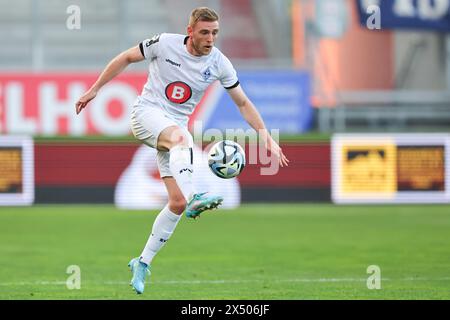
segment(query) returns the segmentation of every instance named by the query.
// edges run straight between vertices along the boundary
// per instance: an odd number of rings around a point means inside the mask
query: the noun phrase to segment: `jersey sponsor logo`
[[[165,93],[168,100],[174,103],[181,104],[185,103],[186,102],[191,98],[192,94],[192,90],[190,86],[185,83],[181,81],[175,81],[177,82],[173,82],[166,86]]]
[[[165,61],[172,65],[179,67],[181,67],[181,64],[173,61],[169,59],[166,59]]]

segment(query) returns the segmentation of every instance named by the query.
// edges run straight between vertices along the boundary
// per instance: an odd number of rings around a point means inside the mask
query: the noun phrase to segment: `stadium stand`
[[[163,32],[172,32],[185,33],[188,15],[194,6],[209,5],[217,8],[223,24],[228,27],[222,29],[218,45],[229,57],[238,61],[254,59],[259,60],[267,60],[269,56],[267,48],[271,43],[261,30],[270,30],[270,21],[265,22],[260,16],[271,10],[271,6],[259,8],[256,13],[251,0],[237,1],[191,1],[133,0],[129,1],[115,0],[102,0],[96,1],[80,0],[75,3],[81,10],[81,29],[71,29],[67,28],[67,21],[73,11],[67,11],[74,2],[69,0],[24,0],[13,2],[0,0],[0,40],[3,44],[0,49],[0,70],[29,71],[69,71],[73,70],[98,71],[117,53],[155,34]],[[142,66],[130,66],[130,70],[140,70]],[[271,50],[273,54],[273,44]]]
[[[90,1],[86,0],[81,0],[76,3],[81,9],[82,29],[71,30],[65,25],[70,15],[66,10],[73,2],[66,0],[51,0],[45,1],[25,0],[13,2],[0,0],[0,40],[3,44],[0,50],[0,70],[28,70],[41,71],[64,70],[97,70],[103,67],[105,63],[121,50],[125,49],[154,34],[168,30],[167,13],[162,1],[158,0],[135,0],[131,1],[111,0]]]

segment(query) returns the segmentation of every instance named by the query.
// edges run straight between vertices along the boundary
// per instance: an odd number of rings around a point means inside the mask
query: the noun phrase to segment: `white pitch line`
[[[367,278],[318,278],[314,279],[302,278],[296,278],[292,279],[257,279],[253,280],[249,279],[235,280],[172,280],[150,281],[150,283],[155,284],[177,285],[184,284],[232,284],[255,283],[278,283],[295,282],[318,283],[352,282],[366,282]],[[66,281],[37,281],[33,282],[0,282],[0,286],[46,286],[44,285],[53,286],[66,285]],[[400,279],[382,278],[381,281],[402,281],[406,282],[425,281],[450,281],[450,277],[445,277],[441,278],[404,278]],[[128,285],[129,281],[86,281],[83,283],[101,285]]]

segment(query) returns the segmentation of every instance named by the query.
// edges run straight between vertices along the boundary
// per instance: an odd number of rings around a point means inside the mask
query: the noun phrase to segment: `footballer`
[[[131,128],[135,137],[147,146],[157,150],[157,162],[160,174],[168,193],[168,203],[155,218],[150,236],[140,256],[132,259],[129,264],[132,274],[131,285],[138,294],[143,293],[146,277],[150,272],[150,267],[155,256],[170,238],[184,212],[187,218],[196,218],[204,211],[216,208],[223,202],[222,195],[215,195],[195,190],[193,182],[193,139],[187,128],[189,117],[210,84],[218,80],[227,91],[249,125],[258,132],[267,149],[276,155],[281,166],[288,165],[288,160],[277,143],[270,136],[258,111],[243,91],[234,68],[228,58],[214,45],[219,33],[219,15],[213,10],[206,7],[198,7],[191,12],[187,29],[187,35],[164,33],[156,35],[121,53],[113,59],[109,63],[92,86],[76,103],[76,113],[79,114],[97,94],[104,85],[123,71],[129,64],[147,60],[149,65],[148,70],[148,79],[142,91],[132,107]]]

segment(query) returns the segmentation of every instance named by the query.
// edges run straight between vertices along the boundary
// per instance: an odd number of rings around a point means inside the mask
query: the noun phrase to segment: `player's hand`
[[[86,106],[90,101],[96,97],[97,93],[97,92],[93,90],[89,90],[77,101],[76,106],[76,114],[78,115]]]
[[[274,141],[272,137],[268,136],[266,142],[266,148],[272,153],[276,155],[279,161],[279,163],[281,167],[288,166],[289,161],[285,155],[284,154],[280,146]]]

